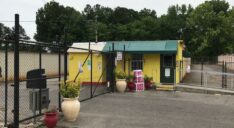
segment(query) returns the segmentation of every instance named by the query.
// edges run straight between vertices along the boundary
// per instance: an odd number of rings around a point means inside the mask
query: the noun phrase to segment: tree
[[[4,26],[4,24],[0,23],[0,39],[9,39],[13,40],[14,35],[13,37],[13,31],[8,27]]]
[[[154,10],[152,10],[144,8],[145,9],[140,10],[139,15],[140,18],[148,17],[157,18],[156,11]]]
[[[112,16],[112,21],[113,19],[112,23],[117,24],[127,24],[131,22],[134,22],[135,20],[139,20],[138,12],[134,10],[121,7],[119,7],[115,8],[115,9]]]
[[[64,33],[66,30],[67,36],[67,41],[71,42],[78,41],[95,41],[96,32],[97,30],[98,41],[105,41],[110,40],[114,41],[123,40],[175,40],[180,39],[184,40],[189,50],[195,56],[212,56],[224,53],[230,53],[234,52],[234,13],[233,9],[229,9],[229,3],[223,0],[211,0],[203,3],[194,9],[191,5],[173,5],[168,8],[167,14],[157,17],[156,11],[145,8],[139,11],[122,7],[118,7],[114,9],[97,4],[93,6],[87,4],[82,13],[70,7],[65,7],[53,1],[46,4],[38,10],[36,19],[37,27],[37,32],[34,38],[39,41],[52,42],[58,37],[60,41],[64,39]]]
[[[217,0],[211,0],[213,1],[206,2],[200,5],[192,12],[187,21],[187,26],[191,33],[191,39],[189,40],[187,45],[192,54],[192,55],[207,56],[213,56],[228,52],[227,46],[230,45],[227,43],[231,40],[228,40],[230,30],[228,29],[229,25],[227,17],[227,12],[229,7],[226,6],[228,5],[226,2]]]
[[[13,40],[14,40],[14,33],[15,29],[13,26],[12,29],[8,27],[4,26],[4,24],[0,23],[0,39]],[[25,40],[29,40],[30,38],[26,33],[23,27],[20,25],[19,28],[19,38]]]
[[[192,8],[190,4],[188,7],[185,5],[178,6],[180,5],[173,5],[168,8],[168,12],[167,15],[163,15],[159,18],[158,19],[159,25],[160,25],[159,29],[160,35],[159,34],[159,39],[164,40],[183,39],[182,34],[183,36],[183,32],[186,27],[186,19],[191,12]]]
[[[84,28],[84,20],[79,12],[77,11],[73,8],[69,7],[65,7],[54,1],[50,1],[52,2],[47,3],[41,8],[37,11],[36,16],[37,32],[34,37],[37,41],[50,42],[57,40],[61,40],[60,41],[64,39],[65,31],[67,35],[67,42],[79,41],[83,40],[84,34],[83,30]]]
[[[228,13],[228,15],[226,27],[228,34],[227,32],[227,37],[226,37],[228,41],[227,43],[229,44],[224,48],[226,49],[226,53],[232,53],[233,55],[234,51],[234,21],[233,23],[234,19],[234,6]]]

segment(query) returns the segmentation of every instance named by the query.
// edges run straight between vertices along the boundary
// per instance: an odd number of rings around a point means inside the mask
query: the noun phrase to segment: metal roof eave
[[[132,54],[130,53],[135,54],[152,54],[150,53],[159,54],[175,54],[178,52],[173,50],[171,51],[124,51],[126,52],[124,53],[129,53]],[[102,53],[108,53],[113,51],[105,51]],[[121,51],[115,50],[115,52],[125,52],[123,51]]]

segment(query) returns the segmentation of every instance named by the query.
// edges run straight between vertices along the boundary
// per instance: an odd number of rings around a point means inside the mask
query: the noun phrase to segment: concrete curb
[[[176,85],[176,91],[190,92],[199,93],[215,94],[230,95],[234,95],[234,91],[230,90],[220,89],[208,88],[195,86],[183,85]]]

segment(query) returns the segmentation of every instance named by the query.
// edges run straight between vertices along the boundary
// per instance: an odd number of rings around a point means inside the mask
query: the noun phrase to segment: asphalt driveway
[[[224,128],[234,128],[234,96],[201,94],[178,92],[167,92],[145,91],[146,92],[130,93],[126,93],[122,94],[118,93],[106,94],[87,101],[81,103],[81,111],[79,117],[75,123],[69,123],[61,119],[58,124],[58,128],[157,128]]]

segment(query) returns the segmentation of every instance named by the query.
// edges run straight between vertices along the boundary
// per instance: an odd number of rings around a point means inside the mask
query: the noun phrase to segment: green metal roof
[[[125,45],[125,50],[126,52],[145,53],[166,53],[164,54],[171,53],[169,54],[178,52],[177,51],[177,46],[178,40],[167,40],[163,41],[112,41],[106,42],[106,44],[103,49],[103,52],[107,52],[112,51],[112,47],[114,43],[114,51],[124,51],[124,47]]]

